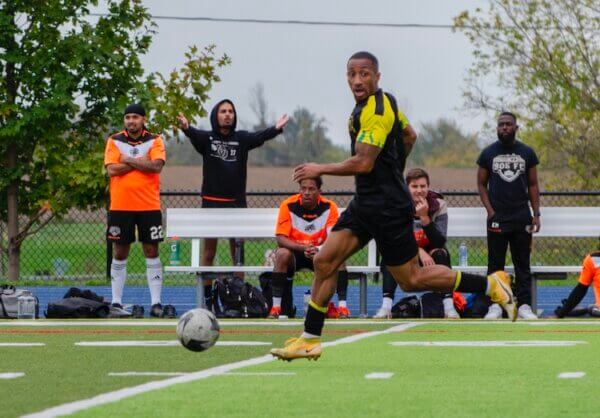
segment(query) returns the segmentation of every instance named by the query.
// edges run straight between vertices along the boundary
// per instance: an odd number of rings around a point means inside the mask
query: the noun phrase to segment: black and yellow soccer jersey
[[[357,201],[362,205],[404,208],[412,206],[412,201],[403,177],[403,173],[406,157],[401,139],[402,131],[408,124],[406,117],[399,111],[393,96],[378,89],[373,95],[356,104],[349,121],[349,129],[351,140],[351,151],[354,156],[356,143],[363,143],[379,147],[381,151],[371,172],[364,174],[360,174],[355,176]]]

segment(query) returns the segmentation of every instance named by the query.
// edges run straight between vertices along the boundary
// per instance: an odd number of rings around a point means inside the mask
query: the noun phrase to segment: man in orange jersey
[[[274,270],[272,276],[273,304],[268,318],[278,318],[281,313],[281,302],[284,288],[296,271],[305,268],[314,271],[313,258],[326,239],[331,229],[339,217],[338,206],[332,201],[321,196],[322,181],[321,177],[303,179],[299,184],[299,193],[284,200],[280,206],[276,228],[276,239],[279,247],[275,254]],[[348,273],[343,265],[338,272],[337,290],[339,305],[336,311],[335,306],[330,306],[329,316],[346,318],[350,315],[346,301],[348,281]]]
[[[571,291],[567,299],[563,301],[562,305],[556,308],[555,313],[557,317],[561,318],[567,316],[585,296],[590,286],[593,286],[595,298],[595,304],[589,308],[590,315],[600,317],[600,236],[599,239],[597,251],[592,252],[585,257],[583,261],[582,271],[579,277],[577,285]]]
[[[126,266],[131,244],[137,238],[141,242],[146,261],[146,273],[151,296],[151,306],[150,315],[156,317],[177,317],[173,305],[166,305],[163,310],[161,302],[162,278],[162,268],[157,245],[164,238],[159,190],[160,182],[160,173],[166,161],[165,148],[162,138],[158,135],[148,132],[145,127],[146,117],[145,109],[139,103],[127,106],[124,112],[124,121],[125,129],[109,137],[106,144],[104,165],[110,178],[110,208],[108,216],[107,237],[113,244],[114,253],[111,268],[112,306],[116,309],[122,309],[122,296],[127,273]],[[134,310],[134,316],[143,316],[143,308]]]

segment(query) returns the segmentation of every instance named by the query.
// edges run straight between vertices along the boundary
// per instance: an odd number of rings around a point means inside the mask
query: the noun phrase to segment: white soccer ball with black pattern
[[[184,347],[192,351],[198,352],[207,350],[215,344],[219,337],[220,333],[220,327],[216,317],[212,312],[202,308],[198,308],[186,312],[180,319],[178,323],[176,332],[179,340]]]

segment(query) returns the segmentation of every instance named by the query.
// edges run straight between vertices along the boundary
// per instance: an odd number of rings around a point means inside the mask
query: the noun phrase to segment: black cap
[[[125,109],[124,114],[124,115],[131,114],[137,114],[141,116],[146,116],[146,113],[144,108],[141,104],[137,103],[136,103],[128,105]]]

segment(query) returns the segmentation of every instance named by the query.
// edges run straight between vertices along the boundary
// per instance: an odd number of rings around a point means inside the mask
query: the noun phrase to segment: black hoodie
[[[245,204],[246,194],[247,166],[248,152],[262,145],[265,141],[273,138],[282,132],[273,126],[258,132],[236,131],[237,113],[231,100],[225,99],[216,104],[211,111],[210,119],[212,130],[208,131],[199,130],[191,126],[183,131],[190,140],[195,149],[203,156],[203,175],[202,194],[203,198],[215,198],[219,200],[232,201]],[[217,112],[222,103],[230,103],[234,109],[234,119],[231,131],[226,137],[220,133],[217,119]]]

